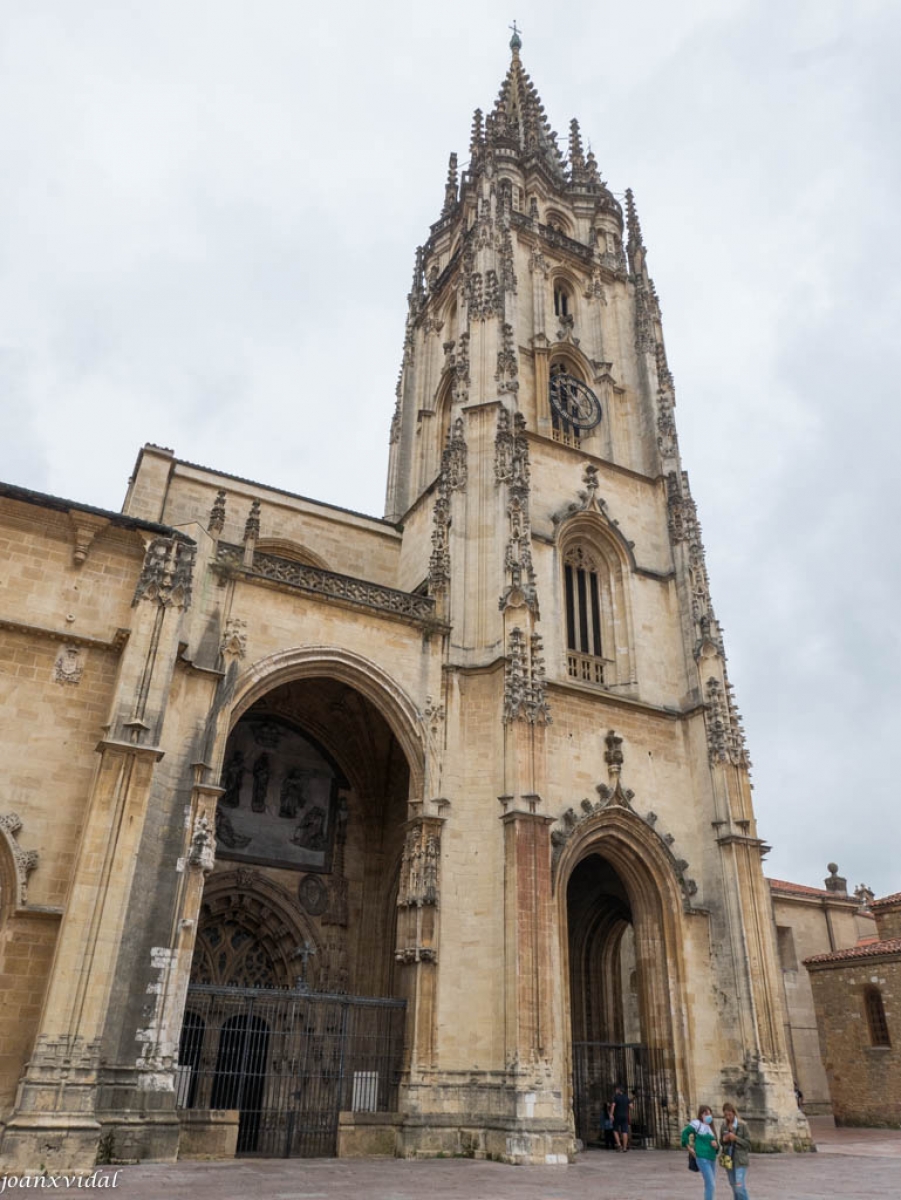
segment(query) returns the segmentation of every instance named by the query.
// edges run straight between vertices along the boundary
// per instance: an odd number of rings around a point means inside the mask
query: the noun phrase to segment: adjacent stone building
[[[876,938],[852,948],[816,955],[805,960],[812,987],[823,1058],[837,1125],[887,1126],[901,1128],[901,892],[870,903],[876,926]]]
[[[630,191],[622,210],[573,120],[564,158],[513,39],[512,60],[493,108],[475,115],[466,169],[452,155],[441,213],[416,257],[390,442],[386,516],[373,518],[193,464],[154,444],[140,451],[121,515],[8,487],[0,495],[0,681],[5,718],[0,729],[0,940],[6,1033],[0,1065],[1,1157],[6,1168],[88,1166],[96,1159],[170,1158],[182,1153],[469,1153],[519,1162],[563,1162],[596,1130],[601,1106],[620,1079],[634,1092],[637,1136],[666,1145],[697,1102],[735,1098],[761,1145],[805,1148],[809,1133],[794,1100],[779,966],[750,788],[747,753],[710,592],[699,522],[678,448],[674,389],[643,235]]]
[[[781,969],[786,1023],[786,1040],[795,1080],[804,1098],[803,1108],[807,1115],[831,1115],[832,1106],[826,1074],[821,1054],[811,980],[803,962],[810,956],[855,948],[859,943],[875,939],[875,922],[867,904],[873,895],[863,886],[850,896],[835,864],[829,864],[830,873],[821,889],[781,880],[769,879],[778,955]]]

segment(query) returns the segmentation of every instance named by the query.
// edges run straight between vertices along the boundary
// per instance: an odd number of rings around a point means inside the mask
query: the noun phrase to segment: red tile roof
[[[838,895],[825,889],[819,889],[796,883],[774,879],[768,879],[771,888],[778,891],[796,894],[808,895],[826,897]],[[839,895],[841,899],[847,898]]]
[[[804,960],[804,965],[842,962],[887,955],[901,955],[901,937],[884,940],[874,940],[849,948],[812,956]]]
[[[887,896],[876,899],[870,903],[871,909],[896,904],[901,902],[901,891]]]

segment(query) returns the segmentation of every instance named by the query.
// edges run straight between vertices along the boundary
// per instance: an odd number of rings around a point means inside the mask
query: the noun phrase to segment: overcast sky
[[[703,522],[713,594],[748,735],[761,834],[774,845],[767,873],[821,887],[827,861],[880,894],[901,890],[899,802],[899,433],[901,6],[894,0],[633,0],[629,5],[457,2],[453,5],[242,0],[30,0],[0,4],[0,479],[109,508],[119,508],[138,448],[147,440],[171,446],[179,457],[370,513],[381,514],[389,430],[414,253],[441,207],[449,151],[466,158],[472,109],[491,105],[508,64],[509,23],[515,15],[523,31],[523,58],[562,142],[575,115],[614,193],[633,187],[661,301],[684,459]]]

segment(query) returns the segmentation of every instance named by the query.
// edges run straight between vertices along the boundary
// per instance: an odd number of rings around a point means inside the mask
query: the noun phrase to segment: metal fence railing
[[[301,990],[254,989],[192,985],[189,989],[181,1037],[176,1082],[176,1103],[179,1108],[239,1110],[238,1154],[272,1157],[335,1155],[339,1111],[380,1112],[395,1111],[403,1048],[405,1001],[399,1000],[316,993]]]

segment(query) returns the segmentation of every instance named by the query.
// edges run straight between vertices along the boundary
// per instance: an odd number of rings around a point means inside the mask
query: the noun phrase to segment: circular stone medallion
[[[298,898],[304,909],[311,915],[316,916],[320,915],[326,910],[328,903],[328,891],[325,885],[317,875],[307,874],[300,882],[298,886]]]

